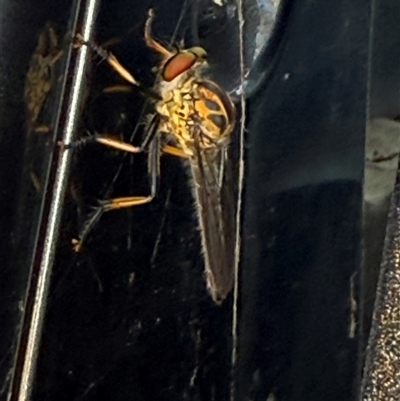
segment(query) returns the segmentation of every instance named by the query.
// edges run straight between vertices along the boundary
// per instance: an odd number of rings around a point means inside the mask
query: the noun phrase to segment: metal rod
[[[34,290],[34,299],[27,337],[25,354],[23,358],[21,377],[17,391],[9,395],[9,400],[17,394],[16,400],[21,401],[28,401],[31,396],[34,380],[43,324],[46,309],[49,283],[55,257],[56,247],[61,220],[61,213],[68,183],[68,175],[72,157],[72,151],[61,151],[58,160],[52,195],[40,264],[38,271],[37,285]],[[87,46],[82,46],[78,51],[72,81],[62,138],[63,143],[70,143],[76,135],[80,113],[86,68],[89,60],[88,55],[89,50]],[[75,22],[77,22],[78,15],[82,15],[81,8],[85,7],[81,33],[85,41],[91,40],[94,27],[94,23],[100,0],[88,0],[83,7],[81,1],[78,1]]]

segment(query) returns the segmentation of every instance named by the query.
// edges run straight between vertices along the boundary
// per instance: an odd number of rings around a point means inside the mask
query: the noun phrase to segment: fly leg
[[[79,45],[85,45],[89,46],[91,50],[95,52],[99,57],[103,59],[124,79],[130,83],[136,86],[140,86],[139,82],[135,79],[131,73],[124,67],[122,65],[114,55],[100,46],[92,42],[85,41],[82,36],[78,33],[76,36]]]
[[[163,153],[178,157],[186,159],[189,158],[187,154],[184,153],[181,149],[174,146],[168,145],[164,145],[162,149],[162,151]]]
[[[123,78],[127,81],[134,85],[139,87],[140,84],[133,76],[118,60],[112,53],[106,50],[102,47],[92,42],[85,41],[82,36],[79,32],[76,37],[78,45],[86,45],[90,47],[98,56],[107,61],[110,66]],[[151,32],[151,25],[154,18],[154,12],[151,8],[148,13],[148,17],[145,24],[145,28],[144,35],[145,43],[151,48],[160,53],[166,58],[170,58],[176,54],[170,51],[152,37]]]
[[[151,32],[151,25],[154,18],[154,12],[151,8],[148,12],[148,17],[146,21],[145,26],[144,37],[146,45],[151,48],[157,52],[162,54],[166,59],[168,59],[174,56],[175,54],[166,48],[152,37]]]
[[[94,210],[85,223],[77,239],[72,240],[73,247],[76,252],[80,251],[85,240],[92,229],[100,219],[104,212],[119,209],[142,205],[151,202],[156,195],[157,191],[160,172],[160,152],[161,154],[160,138],[157,134],[160,116],[157,113],[150,122],[145,139],[140,147],[131,146],[131,144],[105,137],[99,136],[95,140],[101,144],[127,152],[134,153],[139,153],[148,150],[148,172],[150,183],[150,194],[146,196],[139,196],[123,197],[100,201],[99,205]]]
[[[141,85],[134,77],[119,61],[111,52],[106,50],[100,46],[92,42],[85,41],[82,36],[78,33],[76,36],[76,38],[78,45],[85,45],[87,46],[102,59],[106,61],[123,79],[136,87],[146,96],[154,100],[160,100],[160,95],[150,88],[147,88]],[[112,88],[111,92],[114,90]],[[126,87],[124,90],[126,91]]]
[[[86,136],[76,140],[70,143],[66,144],[60,141],[58,143],[62,150],[77,149],[88,144],[93,143],[97,143],[119,150],[130,153],[141,153],[146,149],[142,146],[133,146],[132,144],[110,137],[106,135],[98,134]]]

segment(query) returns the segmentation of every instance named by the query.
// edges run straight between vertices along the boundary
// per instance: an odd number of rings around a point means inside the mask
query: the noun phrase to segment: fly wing
[[[195,153],[190,159],[190,167],[193,184],[193,192],[200,229],[205,263],[205,272],[208,289],[214,301],[219,304],[226,298],[232,289],[234,281],[235,217],[235,206],[233,189],[231,185],[227,155],[227,144],[207,150],[201,148],[199,144],[195,144]]]

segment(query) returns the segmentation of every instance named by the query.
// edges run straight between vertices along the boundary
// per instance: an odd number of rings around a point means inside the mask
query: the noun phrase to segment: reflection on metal
[[[54,67],[56,62],[61,58],[62,54],[58,37],[54,28],[48,23],[39,35],[38,43],[31,58],[25,82],[24,99],[27,111],[27,122],[28,132],[47,133],[50,128],[39,121],[41,112],[45,101],[54,83]]]
[[[274,34],[277,39],[277,25],[276,23],[279,18],[281,0],[255,0],[251,7],[248,7],[248,3],[244,1],[244,6],[243,16],[246,21],[243,28],[243,32],[244,52],[245,65],[244,78],[242,84],[231,91],[239,97],[244,91],[247,98],[251,97],[265,78],[267,70],[264,65],[265,56],[270,50],[273,43],[272,38]],[[253,49],[250,53],[248,49]]]
[[[28,137],[33,133],[41,136],[41,138],[31,137],[26,143],[26,151],[29,159],[30,169],[29,174],[33,185],[37,193],[40,193],[43,188],[42,163],[43,160],[40,155],[41,150],[51,141],[51,133],[54,133],[54,125],[52,119],[52,112],[55,98],[51,99],[51,94],[57,92],[58,84],[62,82],[63,77],[60,71],[60,61],[65,51],[57,33],[52,23],[47,22],[45,26],[40,32],[37,45],[30,59],[28,71],[25,78],[24,95],[24,100],[26,112],[26,125]]]
[[[400,368],[399,364],[400,358],[400,170],[398,168],[395,188],[392,196],[380,275],[368,347],[360,401],[396,401],[400,399]],[[398,138],[392,137],[393,130],[384,130],[381,138],[376,137],[375,140],[382,145],[381,140],[386,141],[386,146],[380,146],[372,152],[367,150],[372,161],[386,163],[393,159],[398,160],[398,155],[391,157],[392,153],[398,151]],[[381,181],[385,181],[389,176],[389,170],[393,170],[393,166],[386,167],[384,172],[378,170],[378,174],[381,174]],[[390,182],[383,182],[379,188],[386,196],[386,190],[389,190]],[[396,133],[396,125],[385,122],[384,126],[393,128]],[[379,186],[373,185],[374,191]],[[383,124],[383,121],[378,121],[377,124]],[[373,138],[369,137],[370,143]],[[386,150],[382,153],[382,149]]]
[[[279,6],[280,0],[257,0],[258,5],[259,7],[260,23],[258,28],[258,32],[256,38],[256,47],[255,58],[259,55],[262,49],[268,41],[272,31],[275,22],[277,11]]]
[[[22,371],[15,374],[15,381],[12,392],[8,395],[8,400],[28,401],[31,396],[35,375],[38,353],[41,340],[42,330],[46,308],[49,285],[55,254],[56,246],[60,224],[64,197],[67,187],[69,166],[71,161],[71,152],[61,152],[57,165],[49,213],[46,226],[44,241],[40,251],[40,264],[37,271],[37,279],[30,290],[28,302],[31,302],[32,311],[30,316],[26,316],[26,327],[27,333],[23,333],[23,338],[20,343],[20,353],[25,352],[21,357]],[[63,142],[70,142],[75,136],[80,110],[88,52],[86,48],[81,48],[76,60],[64,126],[63,137]],[[82,30],[85,40],[89,40],[92,36],[94,19],[97,11],[98,0],[90,0],[84,6],[84,14],[82,24]],[[78,1],[72,23],[76,26],[79,13],[82,4]]]

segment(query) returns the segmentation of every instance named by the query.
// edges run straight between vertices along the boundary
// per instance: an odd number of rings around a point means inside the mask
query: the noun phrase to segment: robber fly
[[[78,36],[81,43],[89,46],[126,80],[139,89],[154,102],[155,113],[147,127],[145,137],[141,146],[137,147],[127,143],[99,135],[93,137],[96,142],[131,153],[148,152],[148,167],[150,179],[150,194],[146,196],[124,197],[103,201],[88,221],[77,240],[73,241],[75,250],[79,251],[83,241],[95,221],[106,211],[150,203],[156,194],[157,180],[159,173],[159,161],[161,152],[182,158],[189,167],[193,194],[200,228],[205,264],[205,273],[208,289],[215,303],[221,303],[232,290],[234,277],[233,271],[234,257],[234,235],[235,229],[232,223],[234,212],[227,200],[229,196],[227,192],[226,178],[229,173],[226,168],[227,151],[235,122],[235,107],[229,96],[214,82],[206,78],[205,71],[207,53],[200,47],[195,47],[171,51],[151,36],[151,26],[155,13],[150,9],[145,25],[144,34],[145,44],[162,56],[154,86],[150,89],[143,88],[130,72],[124,68],[114,55],[91,43],[86,43]]]

